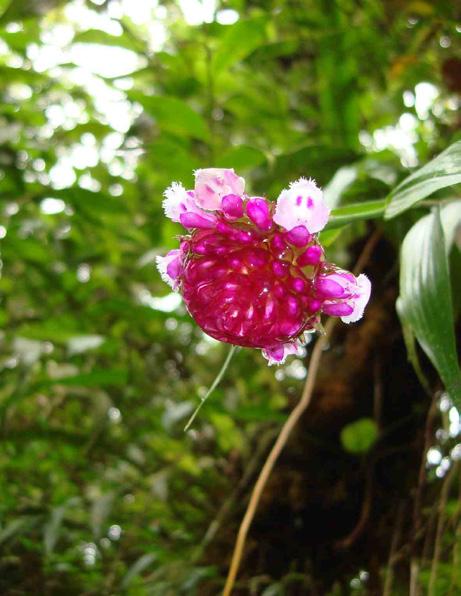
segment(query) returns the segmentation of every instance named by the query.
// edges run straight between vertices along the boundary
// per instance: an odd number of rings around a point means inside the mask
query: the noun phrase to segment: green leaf
[[[64,377],[46,380],[40,385],[47,386],[54,384],[69,386],[98,387],[103,386],[124,386],[127,382],[127,371],[123,369],[107,369],[103,370],[95,370],[89,373],[85,373]]]
[[[266,161],[266,157],[264,153],[258,149],[247,145],[241,145],[231,148],[220,155],[217,161],[217,167],[228,167],[233,168],[236,170],[243,170],[256,167],[262,164]]]
[[[150,567],[157,557],[154,553],[146,553],[134,562],[128,570],[126,574],[121,583],[121,588],[124,589],[128,587],[132,581],[146,569]]]
[[[204,118],[195,111],[184,101],[175,97],[161,96],[148,96],[136,91],[128,92],[129,99],[139,102],[147,113],[153,117],[157,121],[160,128],[168,132],[179,135],[185,135],[202,140],[207,140],[209,136],[208,128]]]
[[[80,497],[74,497],[69,499],[66,503],[57,507],[53,508],[49,521],[44,525],[44,541],[45,551],[48,555],[52,554],[61,533],[61,530],[64,518],[69,508],[73,507],[80,503]]]
[[[288,40],[276,42],[272,42],[260,45],[252,52],[251,57],[252,63],[253,61],[264,62],[282,56],[289,56],[297,51],[301,43],[301,39],[294,39],[292,40]]]
[[[411,207],[411,206],[441,189],[461,183],[461,141],[457,141],[435,158],[419,169],[399,184],[393,192],[389,195],[385,213],[385,218],[390,219],[398,215]]]
[[[437,208],[430,214],[419,220],[406,235],[402,246],[400,284],[400,294],[397,307],[402,320],[409,325],[422,348],[434,365],[453,400],[461,404],[461,372],[459,367],[455,341],[453,308],[447,256],[448,245],[442,224],[440,209]],[[443,219],[449,219],[451,229],[454,217],[457,222],[461,222],[461,203],[456,203],[445,210]]]
[[[321,245],[325,247],[328,247],[333,244],[340,235],[343,229],[338,227],[339,228],[335,228],[324,230],[320,233],[319,238]]]
[[[384,212],[385,204],[384,198],[379,200],[371,201],[367,201],[360,203],[349,204],[349,205],[332,210],[331,216],[326,228],[331,229],[343,226],[354,221],[380,218]]]
[[[23,515],[12,520],[4,526],[0,527],[0,545],[7,541],[18,536],[29,532],[33,527],[37,525],[40,520],[38,516],[27,515]]]
[[[3,14],[8,7],[11,2],[11,0],[0,0],[0,16],[3,15]]]
[[[341,432],[341,442],[345,450],[355,454],[359,454],[367,452],[377,440],[378,436],[378,429],[374,420],[369,418],[363,418],[346,425]]]
[[[226,30],[214,55],[212,62],[212,68],[216,74],[224,71],[236,63],[241,61],[262,44],[265,40],[265,27],[266,19],[261,17],[247,20],[240,20],[231,26],[226,27]]]
[[[125,203],[122,199],[116,198],[102,192],[96,192],[78,187],[71,187],[66,189],[56,190],[49,190],[47,196],[59,198],[73,206],[77,212],[81,212],[93,215],[107,216],[112,214],[121,213],[126,213],[126,207]]]
[[[427,379],[422,368],[416,347],[416,338],[410,325],[404,319],[400,310],[400,302],[397,302],[397,311],[401,322],[403,337],[409,362],[412,364],[421,386],[425,389],[428,394],[431,394],[429,381]]]
[[[328,184],[324,188],[324,197],[327,204],[330,208],[335,208],[339,203],[344,192],[357,178],[358,174],[358,170],[357,166],[344,166],[338,170]]]
[[[112,46],[121,47],[132,51],[136,51],[133,40],[126,35],[112,35],[102,30],[94,29],[88,29],[76,34],[73,39],[73,43],[87,43]]]

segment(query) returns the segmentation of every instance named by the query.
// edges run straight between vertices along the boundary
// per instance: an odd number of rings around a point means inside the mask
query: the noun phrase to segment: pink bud
[[[313,298],[309,298],[307,301],[307,307],[310,313],[315,313],[319,311],[322,306],[322,302],[320,300]]]
[[[332,303],[324,304],[323,309],[322,309],[325,314],[333,316],[339,316],[339,317],[351,315],[353,312],[354,308],[350,305],[344,302],[340,302],[336,303]]]
[[[233,236],[234,234],[234,230],[228,223],[221,221],[219,221],[216,226],[217,231],[224,235]]]
[[[323,252],[322,248],[318,245],[314,244],[306,249],[306,251],[299,256],[297,260],[298,265],[302,267],[309,265],[314,266],[318,264],[322,258]]]
[[[285,236],[286,240],[290,243],[297,247],[303,247],[307,245],[311,240],[311,236],[304,225],[300,225],[295,227],[288,232]]]
[[[180,258],[176,258],[168,263],[166,268],[166,272],[169,277],[174,280],[176,280],[179,276],[181,272],[182,268],[181,264],[181,260]]]
[[[202,216],[197,213],[191,212],[187,212],[181,214],[179,218],[180,222],[184,227],[188,228],[207,229],[211,229],[215,227],[215,219],[209,219]]]
[[[243,201],[241,197],[234,194],[230,194],[223,197],[221,205],[221,208],[226,217],[233,220],[242,218],[244,213],[243,205]]]
[[[319,277],[316,281],[315,285],[317,292],[321,295],[326,298],[341,298],[345,293],[345,289],[338,283],[332,279],[328,279],[327,277]]]
[[[287,245],[284,239],[282,234],[278,233],[275,233],[270,243],[271,245],[271,249],[275,252],[279,254],[280,254],[284,253],[287,249]]]
[[[290,283],[291,287],[297,292],[301,293],[307,290],[307,285],[306,281],[299,277],[296,278],[293,278]]]
[[[289,266],[287,262],[283,261],[274,261],[272,265],[272,269],[274,273],[277,277],[283,277],[287,274]]]
[[[247,215],[250,219],[256,226],[262,230],[266,231],[270,229],[272,225],[272,220],[268,203],[265,199],[256,197],[249,200],[246,206]]]

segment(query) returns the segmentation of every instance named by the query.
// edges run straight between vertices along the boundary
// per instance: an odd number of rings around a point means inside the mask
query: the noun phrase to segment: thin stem
[[[402,501],[397,508],[397,513],[395,517],[395,522],[392,537],[388,562],[383,589],[383,596],[392,596],[392,587],[394,575],[394,561],[396,552],[400,541],[403,516],[405,505]]]
[[[445,478],[442,488],[438,508],[438,520],[435,541],[428,590],[428,596],[433,596],[436,592],[436,582],[438,565],[441,558],[442,550],[442,542],[445,525],[446,514],[445,510],[453,480],[458,472],[459,467],[457,462],[456,462]]]
[[[239,529],[230,568],[222,596],[230,596],[240,565],[247,535],[259,503],[263,491],[273,469],[293,429],[308,406],[310,402],[323,351],[328,344],[329,339],[337,320],[329,319],[325,326],[325,334],[319,337],[314,347],[310,361],[307,380],[300,400],[284,424],[280,433],[263,467],[255,485],[245,514]]]
[[[188,421],[184,429],[184,432],[187,432],[194,421],[197,415],[206,401],[210,396],[219,384],[223,377],[231,361],[231,360],[237,349],[237,346],[232,345],[230,349],[221,369],[210,387],[203,398],[200,398],[200,402],[196,409]]]
[[[289,436],[310,403],[323,352],[328,345],[330,337],[337,322],[336,318],[327,320],[324,331],[315,344],[309,364],[307,379],[300,400],[284,424],[276,441],[265,462],[254,487],[243,519],[240,526],[235,544],[230,567],[222,596],[230,596],[239,570],[248,532],[252,522],[265,486],[280,455],[288,440]],[[364,268],[382,234],[381,230],[375,230],[366,243],[354,267],[354,275]]]
[[[427,453],[432,440],[433,430],[433,420],[436,413],[437,405],[437,401],[434,395],[426,418],[423,450],[421,456],[418,478],[414,500],[414,506],[413,523],[414,529],[411,541],[410,579],[409,596],[418,596],[420,591],[419,586],[419,575],[420,563],[418,560],[416,551],[417,547],[417,533],[422,524],[421,513],[421,507],[425,485],[426,475],[426,465]]]

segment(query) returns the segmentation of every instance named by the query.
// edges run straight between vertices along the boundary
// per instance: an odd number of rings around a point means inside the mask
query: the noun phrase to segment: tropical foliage
[[[335,332],[324,354],[311,408],[296,429],[266,489],[249,538],[236,594],[407,594],[456,594],[461,592],[460,418],[461,382],[457,336],[461,292],[460,223],[461,146],[459,108],[461,101],[461,15],[455,2],[319,0],[230,0],[221,2],[132,0],[0,0],[0,235],[1,239],[0,364],[0,593],[5,594],[219,594],[223,584],[239,523],[258,470],[309,375],[309,352],[273,369],[254,351],[237,350],[223,378],[186,434],[182,429],[224,363],[229,348],[206,337],[191,320],[175,293],[170,293],[154,268],[155,257],[174,247],[180,228],[162,216],[162,192],[174,179],[191,188],[194,168],[231,167],[246,177],[251,191],[274,199],[289,180],[311,175],[324,189],[334,215],[321,237],[330,259],[351,270],[362,259],[375,288],[366,318],[356,327]]]

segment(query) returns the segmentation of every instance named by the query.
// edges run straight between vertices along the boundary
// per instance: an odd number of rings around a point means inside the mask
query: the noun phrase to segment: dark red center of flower
[[[184,259],[181,291],[188,309],[195,320],[206,333],[219,340],[246,347],[265,348],[283,343],[298,336],[306,328],[312,328],[317,319],[314,313],[320,308],[313,294],[312,281],[314,266],[309,266],[309,260],[318,248],[316,244],[299,248],[300,240],[294,237],[294,244],[285,236],[276,231],[263,232],[245,223],[230,223],[223,220],[212,230],[196,230],[184,240]],[[317,254],[314,260],[319,261]]]

